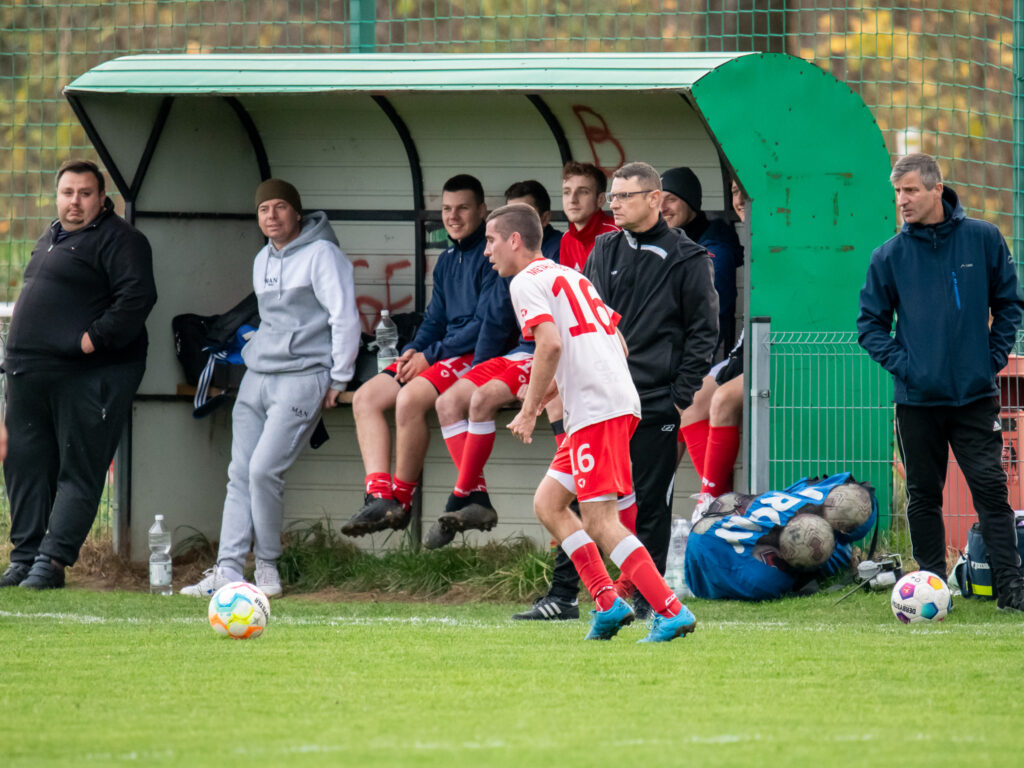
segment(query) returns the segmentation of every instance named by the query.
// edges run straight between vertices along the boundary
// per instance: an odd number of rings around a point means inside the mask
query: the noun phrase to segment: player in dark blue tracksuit
[[[908,515],[915,558],[921,568],[946,576],[945,541],[941,507],[949,447],[967,479],[989,554],[1001,608],[1024,610],[1024,581],[1020,573],[1013,512],[1007,501],[1006,477],[1001,465],[1002,440],[996,374],[1005,366],[1022,318],[1022,303],[1013,262],[999,230],[990,223],[966,217],[955,192],[941,183],[941,173],[932,157],[912,154],[898,161],[891,175],[904,225],[899,233],[874,251],[860,298],[859,341],[871,357],[894,376],[897,436],[907,473]],[[895,313],[895,338],[890,336]]]

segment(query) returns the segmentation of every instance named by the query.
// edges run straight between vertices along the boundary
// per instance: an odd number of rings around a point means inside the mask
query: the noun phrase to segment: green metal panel
[[[784,487],[802,475],[852,470],[875,485],[886,522],[890,505],[892,444],[890,383],[887,376],[880,382],[851,339],[858,307],[858,298],[872,250],[895,233],[896,218],[889,175],[889,158],[878,126],[860,97],[831,75],[804,61],[783,55],[763,54],[730,61],[695,84],[691,94],[751,200],[749,272],[749,316],[770,316],[773,338],[787,338],[787,332],[803,332],[795,338],[817,342],[801,354],[793,354],[794,344],[773,347],[771,391],[772,412],[770,486]],[[834,332],[846,342],[841,354],[822,344]]]
[[[733,60],[696,82],[691,93],[751,200],[750,315],[772,317],[772,331],[839,331],[852,329],[857,311],[857,299],[871,251],[895,232],[896,218],[889,178],[890,164],[880,130],[861,98],[843,83],[811,64],[787,55],[761,54]]]
[[[662,54],[539,54],[307,55],[141,55],[114,59],[91,69],[66,87],[70,92],[187,93],[232,94],[266,92],[293,93],[324,91],[439,91],[494,90],[531,91],[562,90],[618,90],[687,89],[715,67],[750,54],[720,53]]]

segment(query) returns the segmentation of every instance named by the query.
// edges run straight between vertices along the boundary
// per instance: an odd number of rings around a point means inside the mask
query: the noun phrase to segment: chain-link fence
[[[95,156],[60,92],[74,77],[115,56],[146,53],[311,52],[729,51],[754,50],[791,53],[826,69],[860,93],[875,115],[893,156],[918,149],[937,155],[970,213],[996,222],[1009,240],[1022,219],[1014,174],[1018,72],[1014,34],[1022,15],[1014,13],[1014,0],[973,3],[950,0],[894,3],[877,0],[661,0],[528,0],[518,3],[482,0],[82,0],[75,2],[6,0],[0,6],[0,174],[0,302],[14,299],[31,245],[54,214],[53,171],[67,155]]]

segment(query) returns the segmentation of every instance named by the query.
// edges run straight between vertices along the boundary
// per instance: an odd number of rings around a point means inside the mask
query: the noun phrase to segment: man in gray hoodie
[[[282,593],[276,562],[281,552],[284,473],[294,463],[317,422],[321,407],[333,408],[353,374],[360,336],[351,264],[339,248],[325,213],[318,211],[303,215],[300,196],[293,185],[275,178],[260,183],[255,196],[259,226],[270,242],[257,254],[252,275],[262,324],[241,352],[247,367],[233,411],[233,438],[217,563],[199,583],[180,590],[182,594],[207,598],[225,584],[242,579],[243,564],[251,545],[256,559],[255,584],[271,598]]]

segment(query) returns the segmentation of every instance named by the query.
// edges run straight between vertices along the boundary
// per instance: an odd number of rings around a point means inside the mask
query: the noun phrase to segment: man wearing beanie
[[[720,352],[727,353],[733,348],[735,341],[736,289],[736,270],[743,262],[743,249],[731,225],[721,220],[709,220],[702,208],[702,187],[696,174],[689,167],[678,167],[666,171],[661,177],[663,190],[662,214],[668,226],[682,229],[690,239],[704,247],[712,258],[714,269],[714,285],[719,297],[719,337],[716,355]]]
[[[321,408],[333,408],[353,374],[360,335],[352,266],[341,250],[325,213],[320,210],[303,215],[301,199],[294,185],[279,179],[267,179],[256,188],[255,201],[259,226],[269,242],[256,255],[252,277],[262,323],[241,352],[247,367],[232,414],[233,439],[217,562],[199,583],[180,590],[182,594],[207,598],[225,584],[242,579],[242,568],[251,546],[256,559],[255,582],[270,598],[283,592],[277,568],[283,520],[284,473],[292,466],[317,423]]]

